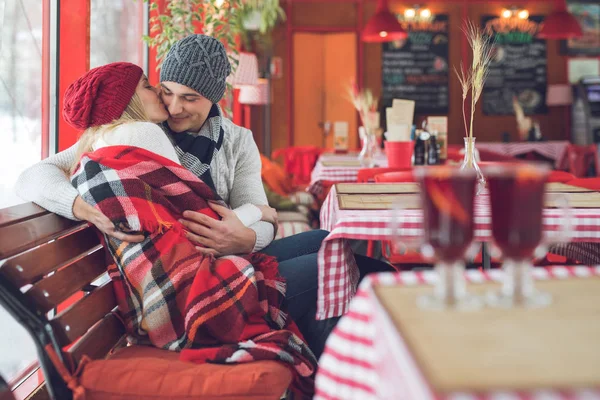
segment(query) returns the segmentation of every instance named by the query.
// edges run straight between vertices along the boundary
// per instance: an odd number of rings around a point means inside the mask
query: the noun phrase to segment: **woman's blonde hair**
[[[120,117],[107,124],[90,127],[84,131],[80,137],[76,155],[74,159],[75,163],[71,167],[71,173],[74,173],[82,155],[87,152],[92,150],[92,147],[98,137],[123,124],[140,121],[146,122],[150,122],[140,98],[135,92],[129,103]]]

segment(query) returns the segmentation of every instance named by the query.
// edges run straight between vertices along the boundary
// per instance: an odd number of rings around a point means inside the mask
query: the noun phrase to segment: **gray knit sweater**
[[[211,162],[211,175],[215,184],[217,193],[233,208],[237,208],[245,204],[268,205],[267,199],[262,185],[260,156],[251,131],[233,124],[229,119],[223,118],[224,139],[223,146]],[[34,165],[23,172],[16,183],[16,193],[25,200],[31,201],[50,211],[70,219],[76,220],[71,209],[78,193],[68,180],[68,172],[74,161],[78,145],[75,145]],[[271,223],[260,221],[248,226],[256,232],[256,240],[254,251],[262,250],[274,239],[274,228]],[[154,142],[156,137],[147,133],[157,126],[150,126],[145,123],[136,123],[141,135],[146,132],[145,138],[149,141],[146,148],[152,151],[152,147],[160,148],[165,142]]]

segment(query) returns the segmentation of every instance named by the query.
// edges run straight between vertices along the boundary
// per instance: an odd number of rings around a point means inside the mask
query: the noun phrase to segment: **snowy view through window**
[[[22,203],[13,190],[17,178],[24,169],[41,159],[41,99],[42,77],[42,3],[37,0],[0,0],[0,41],[0,127],[0,190],[0,208]],[[6,381],[11,381],[25,368],[36,359],[35,349],[33,343],[24,329],[20,327],[4,309],[0,306],[0,373]]]

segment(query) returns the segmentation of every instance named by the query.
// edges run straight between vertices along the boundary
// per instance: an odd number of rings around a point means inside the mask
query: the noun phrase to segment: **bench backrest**
[[[66,365],[74,369],[84,354],[93,359],[102,358],[124,338],[124,326],[112,311],[117,307],[112,283],[108,281],[100,285],[91,284],[105,273],[107,265],[105,252],[97,234],[87,223],[72,221],[53,214],[33,204],[29,203],[0,210],[0,302],[31,334],[35,342],[50,395],[61,400],[70,398],[71,394],[47,356],[45,347],[51,345]]]

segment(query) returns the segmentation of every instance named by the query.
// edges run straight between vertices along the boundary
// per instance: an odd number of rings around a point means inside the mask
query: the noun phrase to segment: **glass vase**
[[[479,195],[484,189],[486,185],[486,181],[484,176],[477,162],[476,155],[475,144],[476,138],[466,137],[464,139],[464,158],[460,168],[461,170],[470,169],[475,170],[477,177],[477,187],[476,194]]]
[[[375,163],[375,158],[377,151],[377,140],[375,135],[367,131],[360,129],[360,137],[362,144],[362,148],[358,156],[362,168],[372,168]]]

